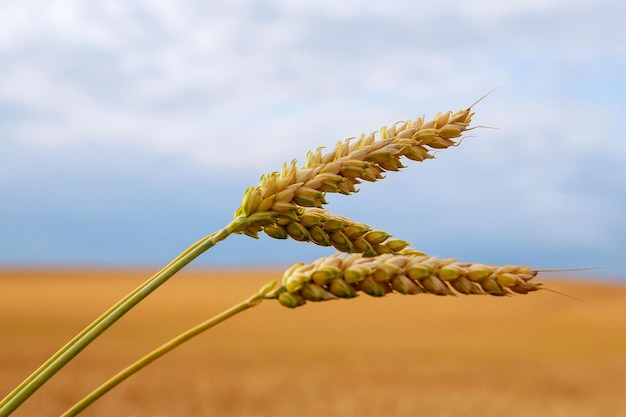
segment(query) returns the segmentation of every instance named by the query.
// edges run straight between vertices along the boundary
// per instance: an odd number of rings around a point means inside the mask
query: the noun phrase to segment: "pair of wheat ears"
[[[540,289],[542,284],[530,281],[539,272],[526,266],[507,265],[503,266],[466,263],[429,256],[410,247],[408,242],[349,218],[332,214],[323,208],[326,193],[353,194],[362,181],[376,182],[382,179],[386,171],[398,171],[403,167],[402,158],[418,161],[434,158],[433,152],[458,145],[458,140],[469,128],[475,103],[466,109],[455,112],[438,113],[430,122],[422,118],[381,127],[378,137],[373,133],[339,142],[331,152],[323,153],[323,147],[308,153],[303,167],[298,168],[295,161],[284,165],[282,171],[262,176],[259,185],[247,189],[232,222],[222,229],[199,240],[147,281],[117,303],[62,348],[4,399],[0,403],[0,417],[7,416],[76,355],[116,321],[191,261],[234,232],[257,238],[260,231],[276,239],[288,239],[333,247],[338,251],[349,255],[335,254],[307,264],[298,263],[285,270],[280,284],[275,281],[267,284],[252,296],[178,336],[124,369],[65,412],[63,416],[75,415],[134,373],[186,341],[234,315],[258,304],[265,299],[274,299],[284,306],[292,308],[302,306],[308,301],[321,301],[356,297],[360,291],[376,298],[392,292],[404,294],[428,293],[437,295],[466,294],[486,294],[500,296],[514,293],[523,294]]]

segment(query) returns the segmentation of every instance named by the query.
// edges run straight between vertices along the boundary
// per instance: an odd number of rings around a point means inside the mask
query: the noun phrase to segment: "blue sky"
[[[244,189],[293,158],[303,161],[307,151],[401,120],[464,108],[495,87],[500,88],[475,107],[474,123],[499,129],[477,129],[458,147],[438,153],[436,160],[414,163],[377,184],[364,184],[356,196],[329,196],[329,210],[388,231],[428,253],[468,261],[529,264],[541,268],[609,266],[604,274],[626,277],[626,140],[623,135],[626,107],[626,5],[620,1],[539,0],[513,3],[496,0],[419,2],[407,1],[121,1],[91,2],[71,1],[0,2],[0,265],[40,264],[45,265],[163,265],[192,242],[228,223],[239,203]],[[330,254],[332,250],[294,242],[233,236],[203,256],[199,265],[285,265]]]

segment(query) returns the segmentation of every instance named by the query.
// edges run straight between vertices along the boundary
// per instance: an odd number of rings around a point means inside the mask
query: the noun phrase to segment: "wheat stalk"
[[[435,295],[472,294],[485,294],[500,296],[514,293],[523,294],[540,289],[542,284],[529,281],[538,273],[527,266],[509,265],[500,266],[475,263],[461,263],[453,258],[441,258],[430,256],[413,249],[404,249],[398,254],[385,254],[370,258],[357,254],[346,256],[338,254],[328,257],[323,257],[309,264],[298,263],[286,270],[282,279],[282,285],[267,296],[271,298],[277,298],[282,305],[293,308],[303,305],[307,301],[322,301],[335,299],[356,297],[359,291],[377,297],[393,292],[404,294],[430,293]]]
[[[266,284],[255,294],[212,317],[187,330],[144,356],[113,376],[90,393],[62,414],[61,417],[71,417],[78,414],[98,399],[129,377],[172,350],[218,324],[246,310],[258,305],[266,298],[266,294],[276,285],[276,280]]]

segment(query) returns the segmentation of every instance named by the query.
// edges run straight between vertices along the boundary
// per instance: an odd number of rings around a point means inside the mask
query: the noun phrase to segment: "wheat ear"
[[[298,223],[299,207],[321,207],[326,203],[325,194],[331,192],[350,194],[357,191],[356,185],[364,181],[374,182],[384,178],[383,173],[387,171],[397,171],[404,167],[401,161],[402,157],[417,161],[433,158],[432,150],[444,149],[457,144],[453,139],[461,137],[462,133],[467,130],[473,115],[470,107],[456,112],[438,113],[431,121],[425,121],[423,116],[410,121],[396,123],[389,127],[384,126],[380,129],[378,140],[375,132],[368,135],[363,134],[357,139],[351,138],[337,144],[333,151],[323,154],[321,148],[307,154],[306,163],[302,168],[298,168],[295,160],[289,165],[285,164],[281,172],[275,172],[262,176],[258,186],[249,188],[245,191],[241,205],[235,213],[235,218],[245,218],[248,222],[237,231],[257,238],[259,232],[277,224],[278,219],[288,217],[291,223]]]
[[[465,263],[461,263],[452,258],[443,259],[426,255],[412,249],[404,249],[401,253],[380,255],[368,258],[358,254],[348,256],[337,254],[319,259],[309,264],[297,263],[285,271],[279,288],[268,294],[268,298],[277,298],[282,305],[293,308],[303,305],[307,301],[319,301],[355,297],[361,291],[369,295],[378,297],[393,292],[404,294],[430,293],[435,295],[474,294],[485,294],[500,296],[514,293],[523,294],[540,289],[542,284],[529,281],[538,274],[528,266],[508,265],[503,266]]]

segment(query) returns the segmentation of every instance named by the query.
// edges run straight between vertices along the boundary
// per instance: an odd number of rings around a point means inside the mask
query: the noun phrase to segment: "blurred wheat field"
[[[453,297],[389,295],[381,300],[362,295],[356,299],[309,304],[291,311],[270,300],[208,331],[127,380],[84,412],[85,416],[131,415],[136,416],[417,416],[626,416],[626,287],[591,279],[573,281],[548,275],[538,277],[546,286],[588,301],[592,306],[546,291],[513,297],[463,296]],[[173,336],[256,292],[262,284],[281,277],[281,270],[183,270],[97,340],[15,412],[14,416],[56,416],[120,369]],[[0,397],[6,394],[61,346],[125,294],[147,279],[153,271],[110,269],[106,270],[0,269]]]

